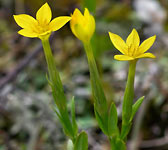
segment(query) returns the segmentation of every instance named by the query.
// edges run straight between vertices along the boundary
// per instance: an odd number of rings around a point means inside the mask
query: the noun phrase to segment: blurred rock
[[[133,6],[134,4],[134,7],[140,20],[145,21],[143,22],[147,24],[150,26],[145,29],[145,33],[149,35],[157,34],[161,34],[163,31],[163,23],[165,22],[167,15],[166,16],[166,11],[160,4],[157,0],[135,0]]]

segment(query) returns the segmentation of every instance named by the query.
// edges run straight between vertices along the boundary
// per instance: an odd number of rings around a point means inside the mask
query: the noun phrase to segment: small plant
[[[108,138],[111,146],[111,150],[126,150],[127,136],[131,128],[133,118],[135,114],[144,100],[144,96],[138,99],[135,104],[133,104],[134,94],[134,81],[136,68],[136,64],[139,58],[156,58],[153,54],[149,53],[145,53],[153,44],[155,40],[156,36],[153,36],[146,40],[140,45],[140,39],[138,33],[134,28],[124,43],[121,37],[115,34],[109,32],[110,38],[113,44],[123,55],[115,55],[114,58],[121,61],[129,61],[129,68],[128,77],[123,100],[122,115],[122,123],[121,130],[118,126],[118,118],[116,105],[112,102],[110,106],[107,105],[107,101],[105,96],[95,60],[93,53],[92,48],[90,41],[95,31],[95,20],[87,8],[85,8],[84,15],[76,8],[71,17],[65,16],[55,18],[51,22],[52,14],[49,6],[46,2],[38,11],[36,15],[36,19],[28,15],[24,14],[18,15],[14,15],[14,19],[19,26],[23,28],[18,33],[24,36],[33,38],[37,37],[41,39],[43,47],[46,60],[48,67],[49,77],[47,77],[49,85],[51,86],[53,97],[55,104],[53,107],[53,109],[57,115],[63,127],[64,132],[72,141],[74,150],[88,150],[88,139],[87,134],[83,131],[79,133],[78,128],[75,117],[75,105],[74,100],[72,97],[71,116],[68,115],[67,101],[61,80],[55,64],[53,55],[50,47],[49,38],[52,32],[56,31],[66,24],[70,20],[70,26],[73,33],[78,39],[82,41],[87,56],[90,73],[90,78],[92,89],[92,93],[94,100],[94,110],[96,119],[101,129]]]
[[[136,68],[136,64],[139,58],[155,58],[155,56],[153,54],[149,53],[145,53],[153,44],[156,38],[156,36],[153,36],[144,41],[139,47],[140,41],[140,39],[138,34],[136,30],[134,28],[126,40],[126,43],[123,41],[121,37],[115,34],[109,32],[110,38],[113,44],[123,55],[116,55],[113,57],[117,60],[124,61],[129,61],[129,69],[127,82],[126,86],[123,100],[122,113],[122,125],[120,134],[118,134],[117,137],[121,140],[123,144],[123,148],[120,145],[117,147],[115,147],[118,144],[115,144],[115,143],[117,140],[118,139],[114,140],[116,141],[112,140],[112,145],[115,145],[114,146],[114,150],[115,149],[126,149],[125,146],[126,139],[131,127],[133,118],[135,114],[140,106],[144,99],[144,96],[143,96],[137,100],[135,104],[133,104],[134,94],[134,81]],[[112,134],[115,136],[116,137],[116,135]],[[115,138],[111,138],[114,139],[116,139]],[[114,144],[113,144],[113,141],[114,141]],[[121,147],[121,148],[117,148],[120,147]]]
[[[47,64],[48,66],[49,78],[47,77],[49,85],[51,86],[53,98],[54,98],[55,106],[53,106],[53,109],[57,115],[63,127],[64,132],[72,141],[74,145],[74,150],[77,150],[80,145],[82,144],[83,149],[81,150],[85,150],[88,148],[87,139],[87,134],[84,132],[78,133],[78,129],[77,124],[75,118],[75,107],[74,100],[72,97],[71,118],[68,113],[66,96],[65,96],[63,87],[59,74],[59,72],[57,71],[53,55],[50,47],[49,38],[52,32],[56,31],[66,24],[71,18],[71,17],[66,16],[58,17],[54,19],[51,21],[52,14],[49,6],[46,2],[37,12],[36,16],[36,20],[32,17],[28,15],[23,14],[19,15],[14,15],[14,18],[17,24],[23,28],[23,29],[18,32],[20,34],[27,37],[37,37],[41,39]],[[82,141],[86,141],[84,143],[80,142]]]

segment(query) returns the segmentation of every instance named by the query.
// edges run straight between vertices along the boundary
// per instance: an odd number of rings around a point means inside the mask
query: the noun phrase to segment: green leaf
[[[121,134],[120,138],[124,140],[128,134],[131,128],[131,125],[133,124],[129,123],[127,124],[122,124],[122,127]]]
[[[144,96],[142,96],[142,97],[138,99],[134,105],[132,107],[132,114],[130,119],[130,123],[133,119],[133,118],[141,105],[144,99]]]
[[[71,110],[72,124],[75,136],[78,132],[78,127],[76,122],[75,113],[75,104],[74,97],[73,96],[71,102],[72,102],[71,106]]]
[[[103,119],[102,121],[101,117],[96,109],[95,104],[94,106],[94,110],[96,119],[100,128],[104,133],[104,134],[108,135],[108,133],[106,129],[103,124]]]
[[[64,125],[64,120],[63,119],[57,110],[56,107],[53,107],[53,109],[57,115],[59,119],[59,120],[61,123],[63,127],[63,132],[64,130],[65,135],[70,136],[70,135],[67,128],[66,127],[65,123]]]
[[[83,131],[84,132],[81,132],[77,138],[76,142],[75,143],[74,150],[88,150],[88,138],[87,134]]]
[[[64,133],[72,139],[74,138],[74,135],[71,123],[69,122],[69,118],[66,117],[68,117],[65,113],[65,115],[59,113],[61,112],[58,112],[56,107],[53,107],[53,109],[57,115],[61,124],[62,124]]]
[[[118,125],[117,127],[118,122],[118,118],[117,111],[116,107],[114,103],[112,103],[109,111],[108,122],[108,131],[110,136],[114,135],[118,135],[119,134]]]
[[[52,83],[49,79],[47,72],[46,74],[46,78],[48,82],[48,83],[52,88],[53,84]]]

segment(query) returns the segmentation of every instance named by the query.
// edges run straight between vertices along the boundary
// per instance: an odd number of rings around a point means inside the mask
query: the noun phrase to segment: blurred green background
[[[46,79],[47,66],[44,57],[40,41],[39,39],[31,39],[20,36],[16,32],[21,28],[15,23],[12,15],[24,13],[34,16],[37,10],[46,2],[50,5],[54,17],[65,15],[70,15],[76,7],[83,11],[84,7],[88,7],[96,19],[96,31],[92,40],[93,49],[107,98],[109,102],[113,101],[117,104],[118,112],[121,119],[122,96],[123,97],[128,67],[128,62],[114,61],[113,56],[119,53],[113,46],[108,35],[108,31],[119,34],[124,40],[134,27],[140,34],[141,41],[155,34],[157,35],[157,39],[150,51],[156,55],[157,59],[140,59],[137,65],[137,69],[135,83],[135,100],[145,94],[145,100],[140,110],[134,120],[133,127],[128,140],[128,150],[168,150],[168,52],[168,0],[0,0],[0,150],[66,150],[67,140],[63,133],[60,123],[51,108],[52,103],[52,98],[51,91]],[[77,120],[80,130],[86,130],[89,137],[89,150],[110,150],[108,141],[99,128],[94,117],[93,106],[93,100],[91,94],[88,66],[81,42],[72,34],[68,24],[53,34],[51,38],[51,43],[57,66],[59,70],[66,94],[69,100],[74,95],[75,99]]]

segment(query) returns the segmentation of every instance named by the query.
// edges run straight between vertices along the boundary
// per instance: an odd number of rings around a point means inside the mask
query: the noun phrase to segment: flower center
[[[137,54],[138,51],[138,48],[136,47],[132,44],[128,47],[128,56],[133,56],[133,57],[137,56],[138,52]]]
[[[49,25],[47,24],[42,24],[38,23],[34,29],[34,33],[35,32],[39,34],[42,34],[48,31],[49,31]]]

